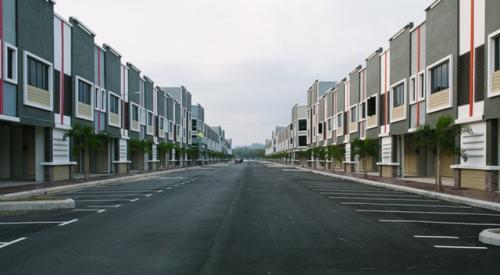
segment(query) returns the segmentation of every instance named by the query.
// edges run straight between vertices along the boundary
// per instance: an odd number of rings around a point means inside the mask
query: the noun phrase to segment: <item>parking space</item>
[[[70,198],[74,199],[76,204],[75,209],[69,210],[18,213],[12,214],[4,213],[0,213],[0,249],[6,248],[13,245],[30,238],[29,236],[37,232],[51,228],[68,226],[90,215],[99,215],[106,214],[116,209],[127,206],[140,201],[150,199],[156,196],[165,195],[176,191],[195,181],[199,177],[215,172],[215,168],[208,168],[191,170],[187,173],[183,171],[169,174],[169,176],[159,176],[142,180],[136,180],[113,184],[87,188],[74,191],[59,193],[51,196],[58,199]]]
[[[415,241],[424,243],[434,249],[473,250],[492,250],[500,253],[500,248],[488,246],[478,242],[478,235],[484,229],[500,227],[500,213],[458,204],[450,203],[409,193],[371,186],[353,182],[332,179],[322,180],[314,176],[314,180],[308,179],[303,179],[299,181],[304,187],[345,207],[349,207],[355,213],[363,217],[376,220],[395,232],[402,232]]]

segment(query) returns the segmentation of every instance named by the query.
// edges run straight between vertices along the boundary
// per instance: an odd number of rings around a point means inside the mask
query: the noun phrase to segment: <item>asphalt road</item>
[[[476,240],[481,229],[500,227],[500,213],[443,202],[413,195],[334,179],[290,168],[254,162],[247,162],[173,173],[151,179],[93,188],[57,195],[75,198],[78,207],[73,211],[60,211],[11,215],[0,215],[0,274],[288,274],[498,274],[500,269],[500,248],[483,245]]]

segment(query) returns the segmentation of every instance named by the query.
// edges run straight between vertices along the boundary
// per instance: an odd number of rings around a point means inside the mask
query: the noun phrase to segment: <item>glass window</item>
[[[147,122],[149,126],[152,126],[153,120],[153,114],[150,112],[148,112],[148,117]]]
[[[305,136],[299,136],[299,145],[297,146],[307,146],[307,137]]]
[[[402,83],[394,88],[393,91],[393,107],[398,107],[404,104],[404,83]]]
[[[91,85],[81,80],[78,80],[78,101],[81,103],[88,104],[86,105],[91,105]]]
[[[307,120],[303,119],[302,119],[300,120],[299,121],[299,131],[306,131],[307,129]]]
[[[31,57],[28,57],[28,67],[27,71],[29,72],[28,83],[29,85],[43,90],[47,90],[47,92],[49,88],[48,86],[49,66]]]
[[[337,117],[338,121],[337,122],[338,127],[341,128],[343,127],[343,120],[342,113],[340,113]]]
[[[137,106],[133,105],[131,106],[133,106],[132,109],[132,120],[135,121],[139,121],[139,110]]]
[[[419,89],[418,87],[419,97],[420,99],[424,99],[425,97],[425,81],[424,76],[425,75],[421,74],[417,77],[419,77]]]
[[[323,125],[324,124],[320,123],[318,125],[318,134],[322,134],[323,130]]]
[[[494,67],[495,71],[499,71],[500,69],[500,36],[494,39],[494,64],[495,62]]]
[[[110,97],[110,103],[109,101],[110,108],[110,112],[115,114],[119,114],[119,98],[116,97],[112,95]]]
[[[106,111],[106,92],[105,90],[101,90],[101,96],[102,100],[101,105],[101,110]],[[118,102],[118,98],[115,97],[116,101],[117,104]],[[118,109],[119,108],[115,109],[118,110]],[[114,97],[113,95],[112,97]]]
[[[410,101],[412,102],[416,101],[416,82],[415,78],[414,78],[410,80]]]
[[[431,70],[431,92],[432,94],[449,88],[449,63],[448,61],[446,62],[441,64],[432,69]]]
[[[351,123],[353,123],[357,122],[357,114],[356,107],[352,107],[351,110]]]
[[[8,79],[17,82],[17,49],[13,48],[9,46],[5,46],[7,47],[7,59],[6,78]]]
[[[372,97],[368,99],[367,104],[367,115],[370,116],[374,116],[376,113],[376,97]]]
[[[361,105],[361,119],[365,119],[366,117],[366,104],[364,101]]]

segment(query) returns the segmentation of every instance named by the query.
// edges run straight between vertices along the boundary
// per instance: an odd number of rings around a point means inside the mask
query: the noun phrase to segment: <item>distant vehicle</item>
[[[243,159],[241,158],[237,158],[239,157],[235,158],[235,163],[243,163]]]

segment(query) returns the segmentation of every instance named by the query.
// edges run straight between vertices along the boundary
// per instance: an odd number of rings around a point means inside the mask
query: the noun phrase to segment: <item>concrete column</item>
[[[143,157],[144,165],[143,163],[144,167],[144,170],[147,171],[149,170],[149,161],[148,163],[149,157],[149,153],[144,153],[144,159]]]
[[[44,167],[40,164],[45,161],[45,132],[43,127],[36,127],[35,130],[35,176],[36,182],[43,182],[44,180]]]

